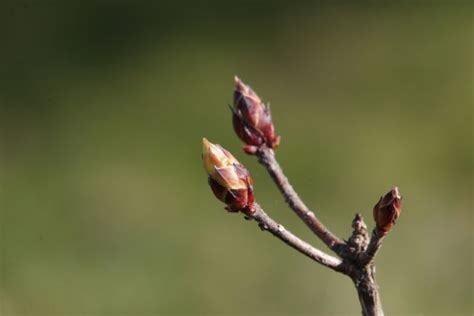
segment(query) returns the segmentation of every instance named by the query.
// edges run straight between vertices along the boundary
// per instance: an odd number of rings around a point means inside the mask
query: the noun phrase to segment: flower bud
[[[382,197],[374,207],[373,212],[374,218],[378,231],[384,235],[388,233],[395,224],[400,214],[401,210],[401,197],[398,188],[394,187],[393,189]]]
[[[233,212],[242,211],[247,214],[253,213],[254,194],[253,193],[252,180],[249,173],[245,167],[237,161],[233,155],[219,145],[210,143],[205,137],[203,140],[203,152],[202,156],[204,167],[208,176],[208,182],[215,196],[227,205],[228,210]]]
[[[235,77],[235,88],[233,97],[235,105],[231,108],[233,113],[233,125],[236,133],[246,144],[243,149],[250,154],[254,154],[259,147],[265,144],[268,148],[276,149],[280,141],[280,137],[275,134],[274,128],[269,107],[264,104],[259,97],[249,86],[245,84],[237,77]]]

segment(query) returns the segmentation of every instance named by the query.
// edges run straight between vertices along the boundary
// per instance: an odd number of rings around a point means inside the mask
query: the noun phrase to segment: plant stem
[[[362,309],[362,316],[384,316],[379,292],[377,284],[375,278],[375,268],[373,264],[370,264],[357,271],[356,275],[352,276],[355,286],[357,290],[359,299]]]
[[[320,264],[339,272],[346,274],[344,263],[339,259],[329,255],[305,242],[293,234],[266,214],[262,208],[256,202],[254,205],[253,214],[248,215],[259,223],[259,227],[263,230],[268,231],[291,247]]]
[[[345,242],[332,233],[316,216],[305,204],[298,195],[290,183],[288,179],[284,174],[282,169],[278,162],[275,158],[274,151],[264,145],[258,149],[257,154],[260,163],[265,167],[284,197],[286,202],[297,215],[327,246],[338,254],[341,254],[345,246]]]

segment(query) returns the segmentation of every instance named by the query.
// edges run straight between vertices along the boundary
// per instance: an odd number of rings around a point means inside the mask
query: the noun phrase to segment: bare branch
[[[275,221],[265,213],[263,209],[255,202],[254,207],[255,212],[248,216],[252,218],[258,222],[261,229],[268,231],[291,247],[322,265],[344,274],[347,274],[345,266],[341,260],[325,253],[302,240],[287,230],[280,224]]]
[[[371,263],[374,259],[378,251],[381,247],[386,234],[380,231],[376,228],[374,228],[371,239],[366,251],[362,253],[361,254],[359,259],[360,265],[365,266]]]
[[[375,267],[374,258],[381,246],[385,235],[393,228],[401,212],[401,198],[398,188],[394,187],[380,199],[374,207],[373,214],[376,226],[370,241],[366,225],[361,215],[357,213],[352,223],[353,232],[347,241],[341,239],[332,233],[303,202],[290,183],[276,159],[273,149],[278,147],[281,138],[275,132],[269,108],[251,88],[235,77],[234,103],[232,109],[232,121],[235,132],[245,144],[243,148],[246,153],[257,156],[259,163],[264,166],[284,197],[286,202],[302,221],[332,250],[342,259],[327,254],[297,237],[267,215],[261,207],[256,203],[250,173],[233,155],[221,146],[203,139],[203,155],[204,167],[208,175],[209,184],[216,198],[225,203],[227,211],[244,213],[247,219],[254,219],[262,230],[268,231],[288,245],[318,263],[335,271],[349,276],[353,281],[358,293],[363,316],[383,316],[383,312],[378,288],[375,278]]]
[[[259,161],[266,169],[285,198],[285,201],[298,216],[328,247],[341,256],[345,247],[345,242],[332,233],[315,215],[304,203],[298,195],[287,179],[275,157],[273,150],[265,146],[263,146],[258,149],[257,154]]]
[[[382,316],[384,315],[380,298],[379,290],[375,278],[375,267],[372,263],[361,270],[357,270],[355,274],[352,277],[354,283],[358,293],[359,299],[362,309],[362,316]]]

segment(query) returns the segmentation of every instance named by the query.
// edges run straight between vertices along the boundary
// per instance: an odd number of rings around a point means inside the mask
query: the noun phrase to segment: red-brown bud
[[[208,182],[215,196],[227,205],[227,209],[234,212],[241,211],[247,214],[254,213],[253,206],[254,202],[253,187],[252,188],[253,181],[247,169],[241,164],[237,160],[232,154],[217,144],[213,144],[204,138],[203,141],[203,152],[202,156],[205,170],[208,175]]]
[[[276,149],[280,141],[280,137],[275,134],[274,128],[271,116],[270,108],[263,103],[258,95],[249,86],[245,84],[237,77],[235,77],[235,82],[236,86],[233,94],[234,104],[232,108],[233,116],[233,125],[236,133],[246,144],[243,149],[250,154],[254,154],[258,148],[264,144],[270,148]]]
[[[402,197],[400,196],[398,188],[394,187],[390,192],[381,197],[377,204],[374,207],[373,212],[374,218],[378,231],[384,235],[388,233],[395,224],[400,214],[401,210],[401,201]]]

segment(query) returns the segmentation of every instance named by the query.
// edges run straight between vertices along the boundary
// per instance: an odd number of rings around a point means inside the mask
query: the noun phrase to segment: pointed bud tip
[[[203,137],[202,139],[203,149],[203,153],[208,151],[212,143],[209,142],[207,138]]]
[[[236,88],[236,90],[243,92],[248,90],[248,88],[246,84],[236,75],[235,77],[234,75],[234,80]]]
[[[401,195],[400,194],[399,189],[396,185],[395,187],[393,187],[391,191],[392,191],[392,194],[394,198],[401,199]]]

